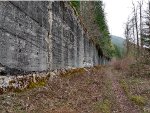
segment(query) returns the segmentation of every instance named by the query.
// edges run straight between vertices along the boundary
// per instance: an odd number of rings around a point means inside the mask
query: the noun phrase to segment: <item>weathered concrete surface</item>
[[[75,15],[73,10],[67,2],[63,2],[37,1],[36,2],[32,1],[12,1],[10,2],[6,1],[4,2],[0,2],[0,63],[8,68],[26,72],[37,71],[41,71],[57,69],[73,67],[78,67],[91,66],[99,64],[101,59],[95,46],[90,42],[86,33],[83,29],[77,16]],[[8,71],[11,73],[13,71]]]

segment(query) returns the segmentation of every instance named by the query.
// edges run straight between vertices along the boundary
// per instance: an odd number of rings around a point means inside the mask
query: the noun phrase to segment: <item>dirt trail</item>
[[[123,89],[122,88],[119,83],[119,76],[118,78],[119,73],[115,71],[114,73],[111,68],[107,68],[110,70],[108,71],[107,72],[108,76],[110,79],[111,81],[112,79],[112,89],[114,92],[114,96],[116,97],[116,101],[119,106],[119,111],[116,112],[119,113],[140,113],[140,111],[137,107],[133,105],[131,101],[129,101],[129,100],[125,94]]]
[[[64,77],[58,76],[53,79],[53,81],[49,81],[47,85],[43,87],[35,88],[28,91],[24,91],[19,93],[11,93],[3,95],[0,96],[0,113],[19,113],[23,112],[28,113],[79,113],[141,113],[140,110],[135,107],[128,99],[119,83],[119,79],[118,74],[120,74],[111,68],[113,67],[107,66],[98,66],[100,67],[96,67],[84,69],[80,69],[69,72],[65,74],[64,73]]]

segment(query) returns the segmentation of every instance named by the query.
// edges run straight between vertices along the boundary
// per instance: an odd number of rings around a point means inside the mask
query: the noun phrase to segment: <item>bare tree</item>
[[[136,33],[137,45],[137,52],[139,55],[139,35],[138,26],[138,22],[137,11],[137,7],[136,9],[134,2],[133,4],[134,14],[135,28]]]
[[[139,1],[141,2],[138,2],[140,11],[140,37],[141,41],[140,39],[141,43],[141,48],[143,48],[143,42],[142,29],[143,29],[142,26],[142,8],[143,2]]]
[[[126,55],[130,54],[129,53],[129,23],[127,21],[125,31],[126,42],[126,46],[127,50]]]

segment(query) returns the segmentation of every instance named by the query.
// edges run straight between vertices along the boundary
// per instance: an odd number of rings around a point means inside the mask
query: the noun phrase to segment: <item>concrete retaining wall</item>
[[[63,68],[76,67],[82,67],[89,66],[98,65],[103,58],[100,57],[96,48],[89,40],[87,35],[80,23],[80,21],[75,14],[73,10],[67,2],[55,2],[45,1],[47,2],[39,1],[12,1],[10,2],[6,1],[4,2],[0,2],[0,64],[11,69],[15,69],[26,72],[51,70]]]

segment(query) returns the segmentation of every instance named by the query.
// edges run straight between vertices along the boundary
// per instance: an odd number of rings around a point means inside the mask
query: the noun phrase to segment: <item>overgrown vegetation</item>
[[[149,22],[150,18],[150,2],[147,3],[148,8],[145,10],[143,7],[145,3],[141,1],[137,3],[137,5],[136,6],[134,2],[133,5],[133,12],[130,16],[126,24],[125,34],[126,38],[126,47],[127,49],[126,54],[127,56],[131,56],[135,58],[135,60],[134,64],[131,64],[130,68],[128,75],[133,76],[145,77],[149,78],[150,76],[150,39],[150,26]]]
[[[145,73],[147,72],[142,72],[143,71],[142,66],[140,71],[136,71],[135,70],[134,68],[138,69],[138,67],[139,65],[143,65],[144,67],[143,63],[139,64],[137,65],[136,59],[133,57],[129,56],[123,59],[118,60],[113,63],[114,69],[121,73],[120,80],[120,84],[124,91],[124,92],[129,100],[135,105],[137,105],[141,111],[145,113],[149,112],[149,109],[146,107],[150,105],[149,96],[150,93],[147,91],[149,91],[150,83],[149,77],[141,73]],[[139,73],[137,72],[141,72],[140,73]]]
[[[122,57],[121,52],[121,51],[118,46],[114,44],[114,50],[113,48],[114,51],[113,56],[119,58],[121,58]]]
[[[110,38],[110,34],[108,28],[107,22],[105,17],[105,13],[103,7],[103,2],[101,1],[95,1],[94,5],[95,7],[95,20],[99,28],[99,30],[101,34],[100,38],[99,36],[99,40],[98,44],[101,46],[99,47],[103,49],[102,50],[106,56],[113,57],[114,54],[115,56],[114,52],[118,51],[114,49],[117,49],[112,46],[114,46],[111,42]]]
[[[80,1],[70,1],[71,5],[77,10],[78,14],[80,10]]]
[[[141,85],[139,81],[141,79],[139,78],[132,78],[133,79],[129,78],[124,79],[120,80],[120,83],[126,94],[129,100],[130,100],[135,104],[139,106],[141,110],[142,108],[143,112],[145,107],[143,106],[146,106],[148,102],[147,97],[149,95],[145,96],[147,95],[143,95],[137,90],[139,90],[138,87],[142,87],[139,85]],[[145,83],[146,83],[146,81],[142,81]],[[133,81],[135,82],[131,82],[131,80]],[[144,90],[146,89],[142,89],[140,90]],[[137,79],[138,79],[138,83],[137,80]],[[134,80],[136,79],[136,81]]]
[[[75,14],[78,15],[79,15],[80,11],[80,1],[70,1],[70,4],[74,10]]]
[[[101,49],[103,53],[102,52],[101,56],[103,55],[109,58],[116,57],[120,57],[118,52],[119,52],[117,47],[113,45],[110,39],[110,34],[108,28],[107,22],[105,16],[105,12],[103,6],[103,2],[101,1],[91,1],[87,2],[83,1],[72,1],[70,2],[72,7],[75,8],[76,11],[74,12],[78,12],[78,16],[79,15],[82,22],[82,23],[87,31],[90,39],[94,44],[97,48],[97,49]]]
[[[91,68],[79,68],[70,70],[60,73],[53,78],[53,80],[46,78],[36,79],[37,81],[36,83],[31,81],[27,88],[31,90],[22,91],[18,93],[18,91],[13,93],[5,94],[0,96],[1,105],[0,106],[0,110],[5,113],[6,111],[15,113],[20,112],[30,112],[34,113],[41,112],[39,113],[49,112],[56,113],[63,112],[76,113],[81,112],[88,113],[86,112],[95,113],[110,113],[118,111],[118,113],[122,110],[119,106],[123,103],[117,100],[123,97],[121,96],[125,94],[117,95],[121,93],[114,93],[116,92],[120,92],[120,90],[112,78],[117,77],[116,82],[120,80],[120,84],[124,90],[130,102],[134,103],[136,105],[145,112],[148,111],[147,105],[149,105],[148,95],[149,95],[148,91],[150,81],[145,80],[147,79],[133,78],[128,78],[128,76],[124,77],[120,77],[114,69],[109,66],[96,66]],[[14,83],[14,81],[11,82]],[[125,103],[127,102],[122,102]],[[127,106],[130,107],[132,106]],[[139,113],[141,112],[136,112]]]
[[[69,113],[78,113],[82,112],[84,113],[88,112],[93,113],[100,113],[98,112],[105,113],[111,113],[114,106],[114,99],[113,92],[111,88],[111,84],[110,80],[107,76],[107,74],[105,70],[106,66],[96,66],[92,68],[82,68],[70,70],[66,71],[66,73],[60,73],[60,75],[56,75],[56,77],[54,77],[52,81],[50,80],[45,82],[45,79],[42,79],[34,83],[29,84],[29,90],[24,91],[24,92],[7,94],[3,95],[0,96],[1,105],[0,106],[0,111],[4,112],[8,111],[9,112],[15,113],[20,112],[25,112],[29,113],[30,112],[34,113],[41,112],[39,113],[51,112],[58,113],[62,112]],[[8,101],[10,106],[7,106]],[[40,87],[43,86],[45,87]]]

